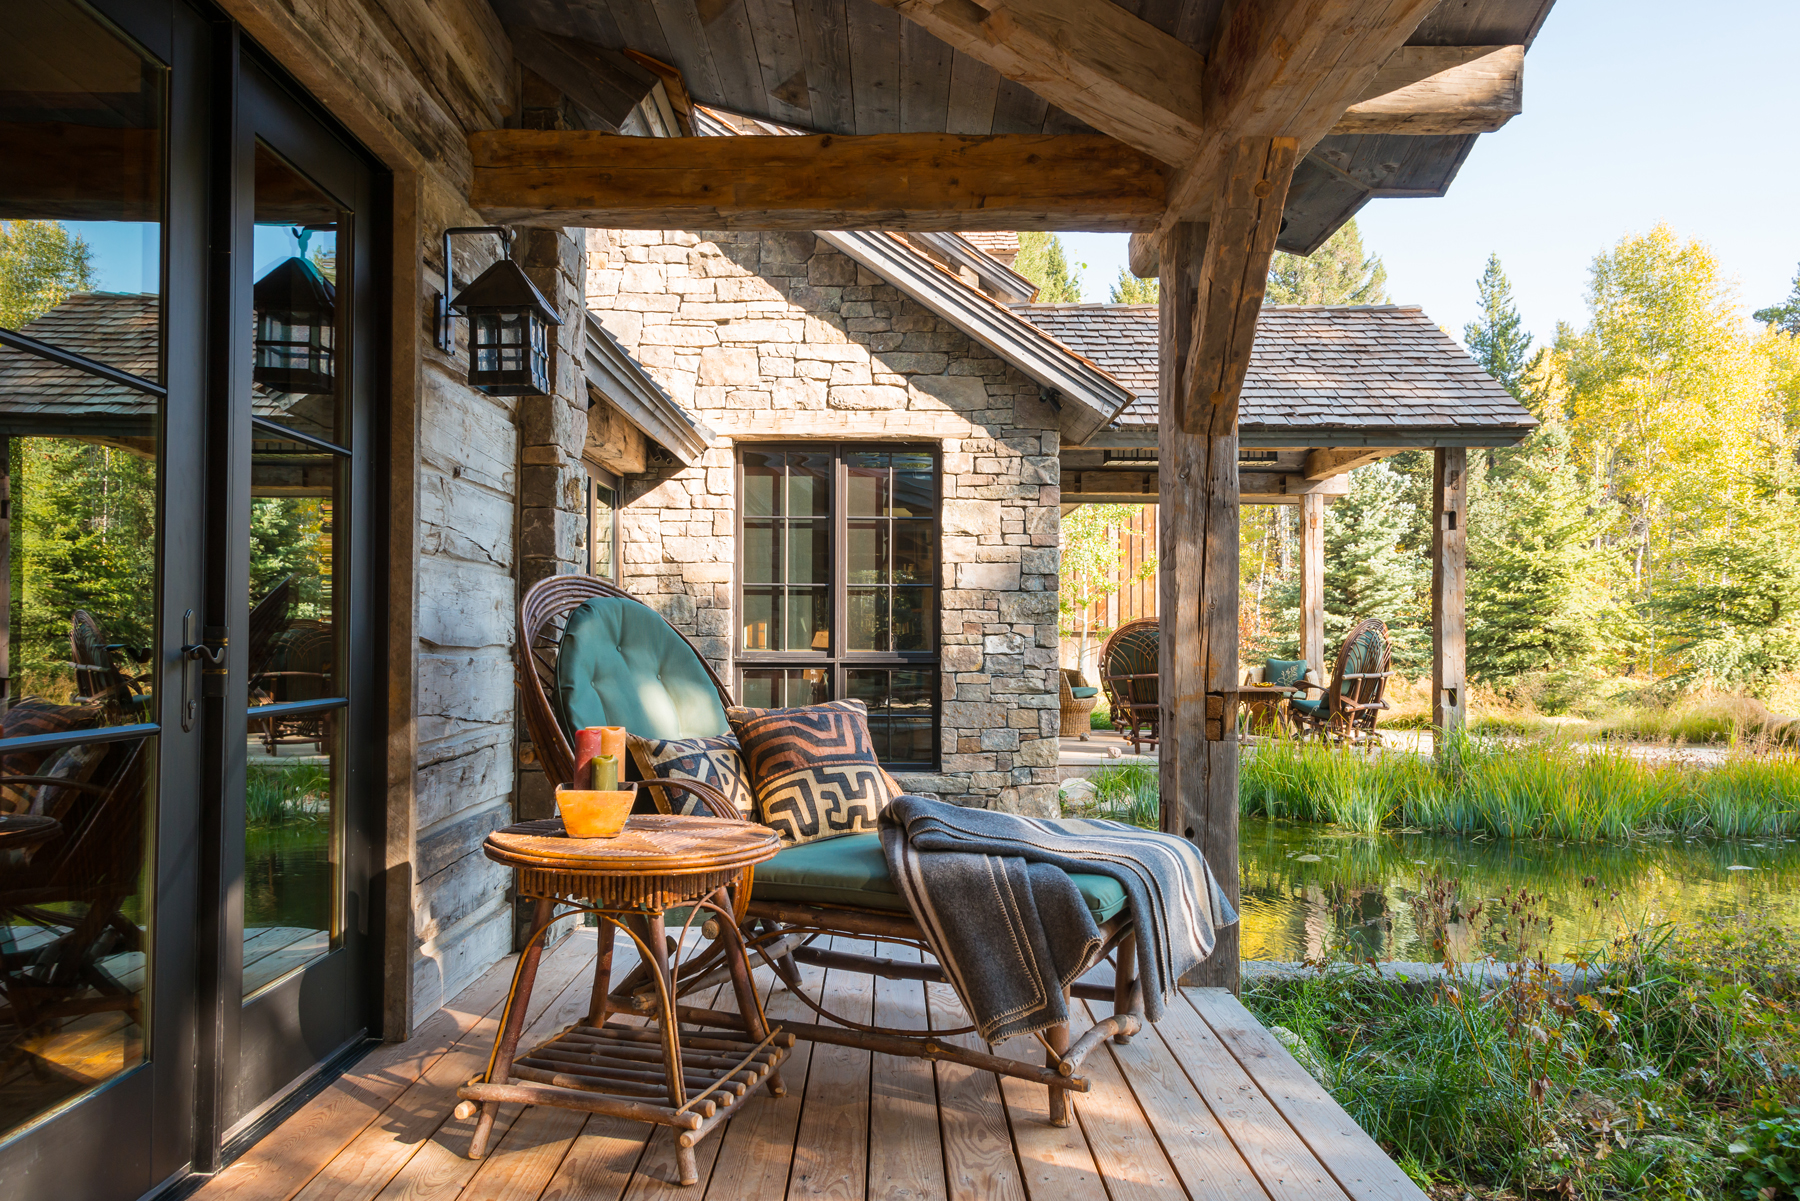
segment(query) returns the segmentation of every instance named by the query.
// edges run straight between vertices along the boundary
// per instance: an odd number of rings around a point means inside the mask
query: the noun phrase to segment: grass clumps
[[[1148,829],[1158,829],[1160,824],[1159,771],[1157,765],[1149,763],[1133,763],[1101,768],[1087,781],[1066,781],[1063,786],[1065,817],[1114,820]]]
[[[1509,745],[1471,738],[1439,760],[1401,753],[1362,754],[1313,743],[1271,742],[1243,759],[1240,781],[1240,810],[1247,815],[1333,823],[1364,834],[1395,827],[1507,838],[1544,838],[1567,841],[1621,841],[1643,835],[1672,833],[1726,837],[1785,837],[1800,834],[1800,758],[1788,755],[1745,756],[1711,769],[1672,763],[1648,763],[1619,750]]]
[[[1581,968],[1585,986],[1572,988],[1540,962],[1524,960],[1485,980],[1450,962],[1442,982],[1407,986],[1355,965],[1323,965],[1300,980],[1252,982],[1243,999],[1260,1020],[1309,1052],[1299,1056],[1353,1117],[1423,1186],[1445,1198],[1743,1198],[1747,1201],[1793,1198],[1800,1160],[1800,944],[1795,933],[1742,917],[1676,931],[1668,927],[1623,936]],[[1537,921],[1541,899],[1521,892],[1489,907],[1488,917],[1522,933]]]
[[[319,764],[299,763],[253,764],[247,766],[245,800],[246,824],[253,827],[269,827],[323,821],[329,816],[331,780],[328,768]]]

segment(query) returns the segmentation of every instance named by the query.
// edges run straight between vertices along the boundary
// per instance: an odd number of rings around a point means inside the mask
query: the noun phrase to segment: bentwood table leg
[[[506,1016],[488,1083],[505,1085],[509,1082],[543,948],[542,932],[553,918],[554,902],[545,896],[537,900],[528,944],[523,954],[506,1006]],[[478,1160],[485,1156],[499,1104],[495,1101],[484,1101],[470,1147],[469,1158]]]
[[[769,1033],[758,1005],[755,988],[749,968],[740,930],[732,923],[721,921],[721,937],[740,1013],[743,1018],[748,1036],[756,1042],[761,1042]],[[787,1092],[779,1067],[769,1074],[766,1084],[769,1095],[782,1098]],[[724,904],[729,907],[731,899],[727,896]]]
[[[685,1104],[685,1091],[680,1047],[678,1010],[674,993],[675,981],[669,958],[664,914],[659,911],[647,915],[648,939],[653,971],[661,977],[664,987],[659,1003],[658,1017],[662,1041],[668,1101],[671,1108],[679,1108]],[[676,1141],[677,1166],[681,1184],[686,1185],[698,1183],[697,1159],[693,1148]]]
[[[1056,1071],[1071,1044],[1069,1024],[1067,1020],[1045,1031],[1045,1037],[1047,1045],[1046,1067]],[[1048,1121],[1054,1127],[1067,1127],[1071,1124],[1069,1095],[1067,1090],[1051,1085],[1048,1091]],[[1066,1012],[1071,1004],[1070,993],[1065,988],[1064,1003]]]
[[[615,929],[609,921],[601,919],[597,925],[598,951],[589,1012],[586,1021],[586,1025],[596,1027],[603,1025],[610,1009],[608,1000],[615,947]]]

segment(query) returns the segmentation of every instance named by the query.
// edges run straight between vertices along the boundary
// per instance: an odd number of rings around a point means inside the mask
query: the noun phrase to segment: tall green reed
[[[1392,824],[1469,835],[1582,841],[1623,841],[1640,835],[1677,832],[1732,837],[1790,836],[1800,832],[1800,757],[1773,755],[1740,758],[1716,768],[1646,762],[1620,750],[1585,751],[1566,747],[1517,747],[1477,738],[1461,738],[1439,760],[1398,752],[1369,753],[1310,743],[1275,742],[1257,747],[1244,761],[1240,781],[1240,810],[1249,815],[1333,823],[1364,832]]]

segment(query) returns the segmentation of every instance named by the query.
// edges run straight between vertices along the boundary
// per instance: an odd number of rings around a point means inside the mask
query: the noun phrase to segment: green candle
[[[599,755],[592,759],[592,789],[600,791],[617,791],[619,786],[619,762],[617,756]]]

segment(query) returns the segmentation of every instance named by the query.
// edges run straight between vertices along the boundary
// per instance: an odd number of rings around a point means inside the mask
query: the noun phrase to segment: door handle
[[[183,661],[181,722],[182,732],[191,732],[198,707],[198,698],[194,684],[195,672],[202,672],[205,678],[199,695],[224,696],[225,662],[228,646],[223,627],[208,627],[204,641],[200,639],[196,614],[192,608],[184,613],[183,628],[184,644],[178,649]]]

